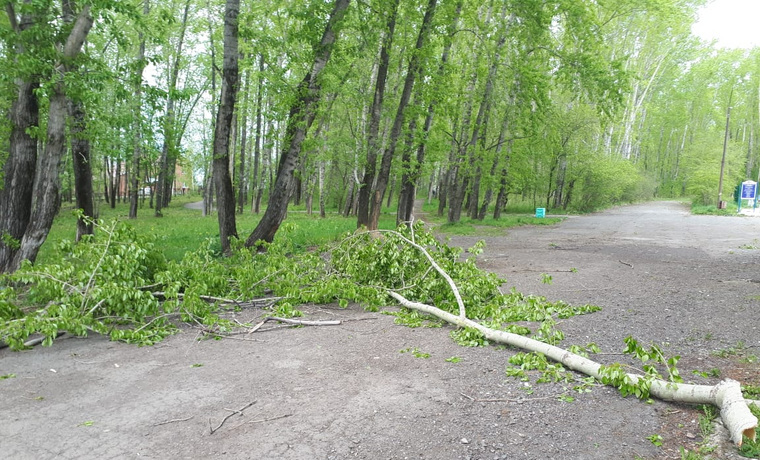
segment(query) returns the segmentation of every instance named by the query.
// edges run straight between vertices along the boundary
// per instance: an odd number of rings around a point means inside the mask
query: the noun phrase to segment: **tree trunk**
[[[77,220],[76,242],[80,240],[83,235],[93,234],[93,222],[88,222],[83,218],[95,219],[94,213],[92,173],[90,159],[90,143],[84,134],[86,127],[86,114],[83,104],[78,101],[69,101],[68,110],[72,121],[70,129],[71,139],[71,148],[75,185],[76,207],[84,213]]]
[[[231,249],[230,238],[237,237],[235,214],[235,199],[230,172],[230,135],[238,87],[238,17],[240,0],[227,0],[225,8],[223,75],[219,109],[216,120],[213,144],[213,173],[217,194],[218,219],[222,252],[229,255]]]
[[[409,103],[416,78],[421,68],[421,51],[429,37],[433,18],[437,4],[437,0],[429,0],[418,35],[414,51],[410,59],[399,103],[393,125],[391,129],[389,144],[383,153],[375,189],[371,203],[369,220],[367,228],[372,231],[377,229],[384,196],[390,176],[391,164],[402,129],[406,108]]]
[[[290,111],[286,133],[286,142],[282,152],[276,177],[269,198],[267,210],[257,226],[245,242],[247,247],[257,246],[259,241],[272,242],[275,235],[286,215],[288,202],[293,190],[293,174],[298,164],[302,144],[316,115],[316,107],[320,98],[321,89],[319,78],[330,57],[338,33],[337,24],[342,18],[351,0],[336,0],[320,42],[315,48],[315,58],[310,71],[298,86],[297,95]]]
[[[9,141],[9,154],[4,165],[4,185],[0,191],[0,273],[15,271],[14,258],[30,218],[37,160],[37,141],[31,134],[39,125],[39,108],[36,92],[39,87],[39,76],[32,75],[25,78],[17,78],[15,84],[17,91],[10,112],[11,131]],[[11,24],[16,33],[21,33],[34,25],[35,19],[29,15],[22,15],[18,24],[11,3],[6,6]],[[19,44],[14,52],[21,57],[26,50]]]
[[[160,161],[160,167],[156,189],[156,199],[155,216],[160,218],[162,208],[168,206],[171,199],[171,193],[173,188],[174,168],[176,161],[177,149],[180,139],[177,139],[176,132],[175,95],[178,77],[181,63],[182,51],[188,19],[190,4],[190,0],[186,0],[178,43],[174,60],[169,78],[166,111],[163,126],[164,137]]]
[[[262,53],[259,57],[259,79],[257,87],[256,106],[256,130],[254,150],[253,169],[252,190],[255,190],[252,200],[252,209],[257,215],[260,211],[259,206],[261,197],[262,183],[260,171],[261,155],[262,129],[263,85],[264,57]]]
[[[380,149],[379,127],[382,116],[382,109],[389,66],[390,51],[394,37],[399,0],[393,0],[387,16],[385,34],[380,52],[380,58],[376,77],[373,101],[370,111],[370,121],[367,133],[367,155],[364,174],[360,185],[358,197],[357,228],[368,227],[370,220],[369,214],[372,189],[375,179],[378,153]]]
[[[129,219],[137,219],[138,204],[140,185],[140,166],[142,158],[142,93],[143,73],[145,66],[145,56],[146,42],[144,34],[141,30],[138,35],[140,42],[137,57],[137,68],[135,74],[134,88],[135,94],[135,107],[133,113],[133,120],[134,140],[132,164],[132,178],[130,198],[130,204]],[[147,17],[150,11],[150,0],[143,0],[143,16]]]
[[[11,117],[10,152],[4,166],[4,186],[0,193],[0,273],[15,271],[17,267],[13,260],[30,219],[37,158],[37,141],[29,133],[39,125],[39,108],[35,93],[40,85],[33,77],[29,81],[17,81],[17,96],[11,109]]]
[[[24,259],[34,261],[41,246],[47,237],[60,204],[60,172],[63,155],[66,150],[65,139],[66,118],[68,111],[68,106],[65,91],[64,78],[70,71],[67,63],[72,61],[79,53],[93,23],[89,6],[84,6],[63,45],[59,63],[55,70],[56,80],[53,87],[48,110],[47,137],[44,154],[39,165],[40,169],[34,182],[34,206],[18,250],[8,268],[9,271],[15,271]]]
[[[237,213],[242,214],[247,200],[246,167],[246,158],[247,136],[248,92],[250,76],[250,72],[246,72],[243,91],[244,95],[244,100],[240,109],[242,113],[241,120],[239,124],[241,129],[240,140],[240,158],[238,176],[238,206]]]
[[[505,21],[507,10],[506,4],[502,10],[499,22],[500,26],[500,34],[494,52],[485,84],[485,88],[482,100],[476,120],[470,145],[470,165],[474,167],[474,173],[471,180],[470,200],[468,214],[470,218],[477,219],[479,212],[479,198],[482,175],[481,159],[479,157],[477,150],[479,143],[481,151],[485,151],[485,142],[492,104],[494,87],[498,68],[502,65],[501,52],[506,42],[507,32],[510,25],[514,20],[514,15],[509,21]]]

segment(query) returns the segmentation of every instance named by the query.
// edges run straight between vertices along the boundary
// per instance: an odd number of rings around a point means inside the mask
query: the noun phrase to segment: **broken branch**
[[[692,404],[711,404],[720,408],[723,421],[729,430],[732,439],[737,446],[742,446],[742,435],[754,440],[758,421],[748,408],[751,401],[744,400],[739,382],[727,378],[715,386],[686,384],[678,384],[657,379],[651,382],[650,394],[662,400],[682,402]],[[435,316],[451,324],[466,328],[477,329],[487,340],[543,354],[547,357],[571,369],[593,377],[601,381],[602,377],[600,364],[566,350],[534,339],[509,332],[491,329],[465,317],[457,316],[430,305],[411,301],[396,292],[391,291],[387,293],[405,307]],[[644,376],[628,373],[628,377],[635,386]]]
[[[179,419],[173,419],[153,424],[152,426],[159,426],[171,423],[186,421],[187,421],[193,418],[195,416],[190,416],[190,417]]]
[[[224,409],[232,412],[223,418],[222,420],[216,428],[212,428],[209,422],[210,428],[210,434],[212,434],[221,428],[222,425],[231,417],[237,414],[243,416],[243,411],[251,406],[256,403],[256,401],[252,401],[241,408],[237,410]],[[209,421],[210,423],[210,418]]]

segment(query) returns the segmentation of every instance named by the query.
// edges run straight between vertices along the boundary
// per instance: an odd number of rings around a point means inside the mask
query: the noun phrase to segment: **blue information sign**
[[[753,181],[746,181],[741,183],[741,199],[755,199],[757,187],[757,183]]]

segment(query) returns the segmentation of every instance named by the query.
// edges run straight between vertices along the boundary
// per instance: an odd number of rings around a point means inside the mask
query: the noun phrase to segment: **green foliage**
[[[576,170],[577,177],[574,177],[576,188],[573,192],[574,199],[570,203],[570,209],[581,212],[589,212],[622,202],[637,201],[652,198],[651,192],[641,186],[641,182],[645,180],[635,165],[618,157],[600,154],[595,154],[586,159],[586,165]]]
[[[513,324],[519,321],[539,322],[535,337],[553,344],[563,339],[562,332],[554,330],[555,320],[596,311],[600,308],[588,305],[572,306],[562,302],[549,302],[543,297],[522,295],[514,290],[506,294],[501,293],[500,286],[505,281],[476,267],[474,258],[462,259],[462,251],[440,242],[420,224],[416,224],[413,232],[404,225],[395,232],[361,233],[348,236],[332,250],[329,282],[344,288],[351,284],[355,285],[352,291],[342,291],[366,306],[379,306],[386,302],[385,290],[394,290],[403,293],[407,298],[433,305],[452,313],[458,313],[459,308],[451,288],[445,279],[432,269],[430,263],[418,249],[407,242],[412,241],[425,248],[438,265],[447,273],[458,287],[469,318],[480,321],[490,327],[526,335],[530,334],[530,328]],[[470,346],[481,346],[487,343],[478,331],[464,329],[452,332],[452,337],[460,343]],[[417,327],[425,317],[414,312],[397,314],[397,321]],[[467,252],[474,253],[482,251],[484,244],[478,243]]]
[[[158,301],[145,286],[150,285],[155,274],[165,268],[165,259],[152,242],[138,237],[130,226],[116,222],[105,224],[101,221],[97,225],[102,238],[86,237],[80,243],[62,242],[59,246],[59,255],[55,263],[36,266],[26,263],[19,270],[3,279],[2,283],[16,289],[6,289],[0,301],[3,324],[0,330],[0,339],[15,349],[20,349],[30,334],[39,333],[45,336],[44,345],[50,345],[59,330],[64,330],[76,335],[86,335],[88,330],[109,335],[113,338],[148,345],[173,332],[163,317],[165,312]]]
[[[663,440],[662,436],[658,434],[654,434],[654,435],[647,436],[647,440],[649,440],[654,446],[661,447],[663,443]]]
[[[444,324],[441,320],[430,315],[425,314],[415,310],[406,309],[402,309],[396,312],[389,312],[388,314],[395,316],[394,323],[407,326],[412,328],[421,327],[440,327]]]
[[[472,328],[462,328],[451,331],[450,335],[457,344],[468,347],[481,347],[488,346],[489,343],[481,332]]]
[[[744,457],[749,458],[760,458],[760,426],[754,430],[756,435],[754,441],[744,436],[742,445],[739,449],[739,454]],[[748,406],[754,416],[760,418],[760,405],[756,404]]]
[[[531,371],[538,371],[539,375],[536,383],[559,382],[572,382],[575,378],[573,374],[565,369],[561,364],[550,362],[542,353],[529,353],[519,352],[509,358],[509,362],[512,366],[506,368],[506,375],[512,377],[517,377],[527,382],[528,378],[526,372]]]
[[[415,347],[411,347],[404,349],[400,350],[400,353],[409,353],[413,355],[414,357],[419,358],[423,358],[425,359],[430,358],[431,355],[428,353],[420,351],[419,348]]]
[[[620,363],[600,367],[601,381],[605,384],[616,387],[623,396],[634,395],[641,399],[649,398],[651,384],[656,379],[663,379],[656,366],[658,364],[665,368],[668,375],[665,380],[677,384],[683,381],[676,366],[680,356],[666,358],[659,346],[653,345],[648,349],[643,348],[636,340],[629,336],[624,341],[626,345],[625,353],[634,356],[643,363],[643,376],[637,378],[630,375]],[[656,364],[647,364],[652,361]]]
[[[288,236],[299,226],[286,223],[274,243],[266,245],[266,252],[250,251],[237,242],[230,257],[220,257],[215,240],[208,240],[195,251],[187,252],[181,262],[164,260],[154,240],[139,236],[128,224],[114,222],[98,225],[97,238],[88,238],[77,244],[63,242],[59,244],[59,254],[46,264],[27,266],[5,281],[9,288],[0,291],[0,310],[6,323],[0,331],[2,339],[18,349],[29,334],[39,332],[46,336],[49,345],[58,330],[84,335],[89,330],[109,335],[114,339],[145,344],[153,343],[173,331],[169,316],[178,316],[181,320],[227,328],[218,315],[221,306],[213,299],[224,299],[224,308],[259,298],[275,298],[272,314],[284,317],[300,316],[299,305],[314,303],[360,304],[371,310],[388,304],[387,290],[394,289],[413,299],[433,304],[451,312],[458,312],[458,305],[449,285],[411,241],[426,248],[430,255],[452,278],[459,288],[470,318],[495,328],[557,344],[565,337],[555,326],[558,319],[598,311],[598,307],[588,305],[572,306],[563,302],[549,302],[539,296],[525,296],[513,290],[505,295],[500,290],[503,280],[478,268],[473,258],[464,258],[461,250],[442,243],[419,224],[412,230],[403,225],[397,232],[347,234],[333,245],[303,251]],[[396,322],[414,327],[440,327],[442,321],[418,312],[403,309],[395,313]],[[485,338],[476,330],[462,329],[451,333],[458,342],[472,346],[487,345]],[[484,250],[482,241],[469,250],[472,255]],[[532,327],[517,322],[535,323]]]
[[[745,398],[749,399],[753,399],[757,400],[760,399],[760,385],[742,385],[742,392]]]

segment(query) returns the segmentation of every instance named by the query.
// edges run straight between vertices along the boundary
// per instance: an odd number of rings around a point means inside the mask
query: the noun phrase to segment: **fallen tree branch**
[[[448,283],[456,299],[459,310],[459,318],[466,318],[466,312],[464,304],[458,288],[448,273],[439,265],[425,248],[396,231],[388,230],[376,230],[376,232],[383,233],[391,233],[405,242],[419,250],[428,260],[433,267]]]
[[[252,401],[241,408],[237,410],[224,409],[232,412],[224,417],[216,428],[211,428],[211,423],[209,418],[210,434],[214,434],[218,430],[219,430],[224,423],[231,417],[237,414],[242,415],[244,410],[256,403],[256,401]]]
[[[563,349],[531,338],[508,332],[489,328],[466,317],[466,311],[458,289],[452,278],[437,264],[426,249],[395,231],[385,231],[394,235],[421,251],[442,277],[446,280],[455,296],[459,307],[459,315],[457,316],[433,306],[409,300],[399,293],[389,290],[388,294],[405,307],[435,316],[453,325],[478,330],[487,340],[539,353],[569,368],[602,381],[602,365],[591,360]],[[660,379],[650,381],[649,394],[661,400],[697,404],[711,404],[720,408],[722,420],[729,430],[731,438],[737,446],[742,446],[743,435],[755,441],[755,429],[759,422],[749,409],[749,404],[756,404],[760,406],[759,402],[744,400],[739,381],[726,379],[715,386],[686,384],[678,384]],[[632,385],[636,385],[645,377],[637,374],[625,373]]]
[[[266,304],[266,307],[270,307],[279,300],[282,298],[280,297],[272,297],[253,299],[246,301],[241,301],[233,299],[204,295],[199,295],[198,298],[209,303],[219,303],[225,305],[235,305],[240,307],[255,306],[262,304]],[[167,295],[165,291],[156,291],[150,293],[155,297],[159,299],[166,299]],[[179,301],[184,299],[184,293],[177,293],[176,297]]]
[[[32,347],[41,344],[46,339],[46,335],[41,337],[37,337],[26,341],[23,345],[25,347]],[[55,338],[58,338],[66,333],[66,331],[60,331],[60,330],[56,332]],[[7,343],[0,342],[0,350],[9,346]]]
[[[194,418],[194,416],[190,416],[190,417],[179,419],[173,419],[153,424],[152,426],[154,427],[163,425],[171,423],[187,421],[193,418]]]
[[[250,334],[259,330],[263,325],[269,321],[277,321],[291,325],[312,326],[327,326],[338,325],[342,324],[342,320],[324,320],[320,321],[302,320],[297,320],[288,318],[274,317],[266,317],[261,321],[251,328],[247,333]]]
[[[342,321],[338,320],[310,321],[312,320],[298,320],[286,318],[276,317],[269,317],[264,320],[267,321],[278,321],[283,323],[295,325],[312,326],[323,326],[338,325],[342,324]]]
[[[651,395],[661,400],[697,404],[711,404],[720,408],[722,420],[729,430],[732,439],[737,446],[741,446],[743,435],[755,441],[755,429],[758,423],[757,419],[749,410],[748,405],[755,402],[744,399],[739,382],[727,378],[715,386],[686,384],[677,384],[657,379],[652,381],[649,390]],[[491,329],[465,317],[457,316],[430,305],[411,301],[396,292],[391,291],[387,293],[405,307],[435,316],[453,325],[478,330],[487,340],[543,354],[547,357],[571,369],[593,377],[601,381],[602,377],[600,364],[566,350],[531,338],[503,331]],[[637,384],[644,376],[628,373],[627,375],[633,385]]]

